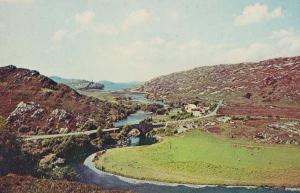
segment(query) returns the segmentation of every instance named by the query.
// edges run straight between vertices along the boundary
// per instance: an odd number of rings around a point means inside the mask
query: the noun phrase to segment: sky
[[[200,66],[245,62],[258,61],[270,58],[300,55],[300,0],[156,0],[14,0],[0,0],[0,66],[13,64],[19,67],[37,70],[48,76],[56,75],[66,78],[78,78],[96,81],[101,80],[108,80],[120,82],[137,81],[146,81],[157,76]]]

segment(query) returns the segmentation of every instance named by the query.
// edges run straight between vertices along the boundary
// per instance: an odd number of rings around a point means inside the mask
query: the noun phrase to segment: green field
[[[84,95],[97,98],[101,100],[108,101],[112,103],[117,103],[117,102],[112,94],[108,92],[100,91],[79,91],[79,93]]]
[[[228,139],[218,136],[208,134],[197,131],[193,131],[183,135],[172,137],[167,137],[160,143],[149,146],[119,148],[110,150],[99,158],[96,162],[96,167],[112,173],[134,178],[160,181],[197,184],[241,185],[294,186],[300,186],[300,148],[296,146],[286,145],[263,145],[250,142],[233,140]]]

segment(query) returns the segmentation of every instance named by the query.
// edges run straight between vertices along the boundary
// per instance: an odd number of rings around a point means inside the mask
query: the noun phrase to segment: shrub
[[[187,119],[193,117],[192,113],[189,113],[185,111],[180,111],[182,112],[178,111],[176,115],[172,115],[170,118],[174,120],[180,120]]]
[[[0,175],[3,175],[9,172],[19,172],[23,171],[23,167],[25,158],[24,157],[21,151],[20,143],[19,142],[16,138],[16,134],[10,129],[5,126],[2,125],[0,131]]]
[[[49,177],[53,179],[63,179],[72,180],[76,180],[80,177],[79,176],[74,169],[68,166],[64,167],[56,167],[48,173]]]
[[[6,120],[1,116],[0,117],[0,129],[6,124]]]
[[[97,130],[97,136],[100,138],[104,137],[103,136],[103,131],[101,127],[98,127]]]

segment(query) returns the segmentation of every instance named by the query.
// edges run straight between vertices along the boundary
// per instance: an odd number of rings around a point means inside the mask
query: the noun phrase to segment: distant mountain
[[[104,85],[104,90],[107,91],[119,91],[129,89],[136,87],[139,83],[140,82],[133,82],[119,83],[108,81],[102,80],[104,81],[100,81],[98,82]]]
[[[69,86],[74,89],[79,90],[84,90],[95,89],[107,91],[120,91],[133,88],[137,86],[140,83],[138,82],[128,82],[120,83],[109,81],[104,80],[96,82],[92,82],[87,80],[75,79],[67,79],[56,76],[51,76],[50,78],[55,81],[55,82],[64,84]],[[93,85],[97,87],[95,88],[91,88]]]
[[[21,132],[37,132],[42,131],[46,133],[56,133],[61,131],[61,128],[71,131],[79,128],[87,126],[95,128],[99,126],[104,128],[109,123],[110,123],[125,116],[123,113],[124,109],[120,110],[121,107],[111,103],[82,95],[75,90],[63,84],[58,84],[50,78],[42,75],[37,71],[20,68],[11,65],[4,67],[0,67],[0,101],[2,101],[0,111],[0,116],[4,117],[10,126],[17,129]]]
[[[78,79],[66,79],[56,76],[51,76],[50,78],[55,81],[55,82],[64,84],[69,86],[74,89],[79,90],[103,90],[104,86],[103,84],[90,81]]]

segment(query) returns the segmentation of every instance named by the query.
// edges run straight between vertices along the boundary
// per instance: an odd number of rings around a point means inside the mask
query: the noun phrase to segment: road
[[[58,134],[42,135],[36,135],[26,136],[22,136],[23,140],[28,141],[32,140],[47,139],[54,138],[71,136],[86,135],[90,135],[97,132],[97,130],[89,130],[91,131],[74,132]],[[222,104],[222,102],[224,101],[220,100],[217,106],[213,111],[206,115],[205,116],[188,119],[182,120],[170,121],[157,123],[153,123],[153,125],[157,125],[166,124],[170,123],[183,122],[200,119],[211,117],[217,115],[217,112]],[[103,129],[103,132],[117,131],[121,128],[110,128],[108,129]]]
[[[38,135],[26,136],[22,136],[23,140],[28,141],[33,140],[46,139],[62,137],[71,136],[85,135],[89,135],[97,132],[97,130],[89,130],[91,131],[74,132],[59,134],[43,135]],[[120,129],[121,128],[110,128],[108,129],[103,129],[103,133],[104,132],[116,131]]]
[[[163,122],[153,123],[153,125],[159,125],[172,123],[176,123],[180,122],[181,123],[190,121],[195,120],[206,118],[214,116],[216,116],[218,111],[221,106],[223,102],[223,100],[220,100],[218,103],[217,107],[211,112],[208,114],[204,116],[198,117],[187,119],[181,120],[167,121]]]

